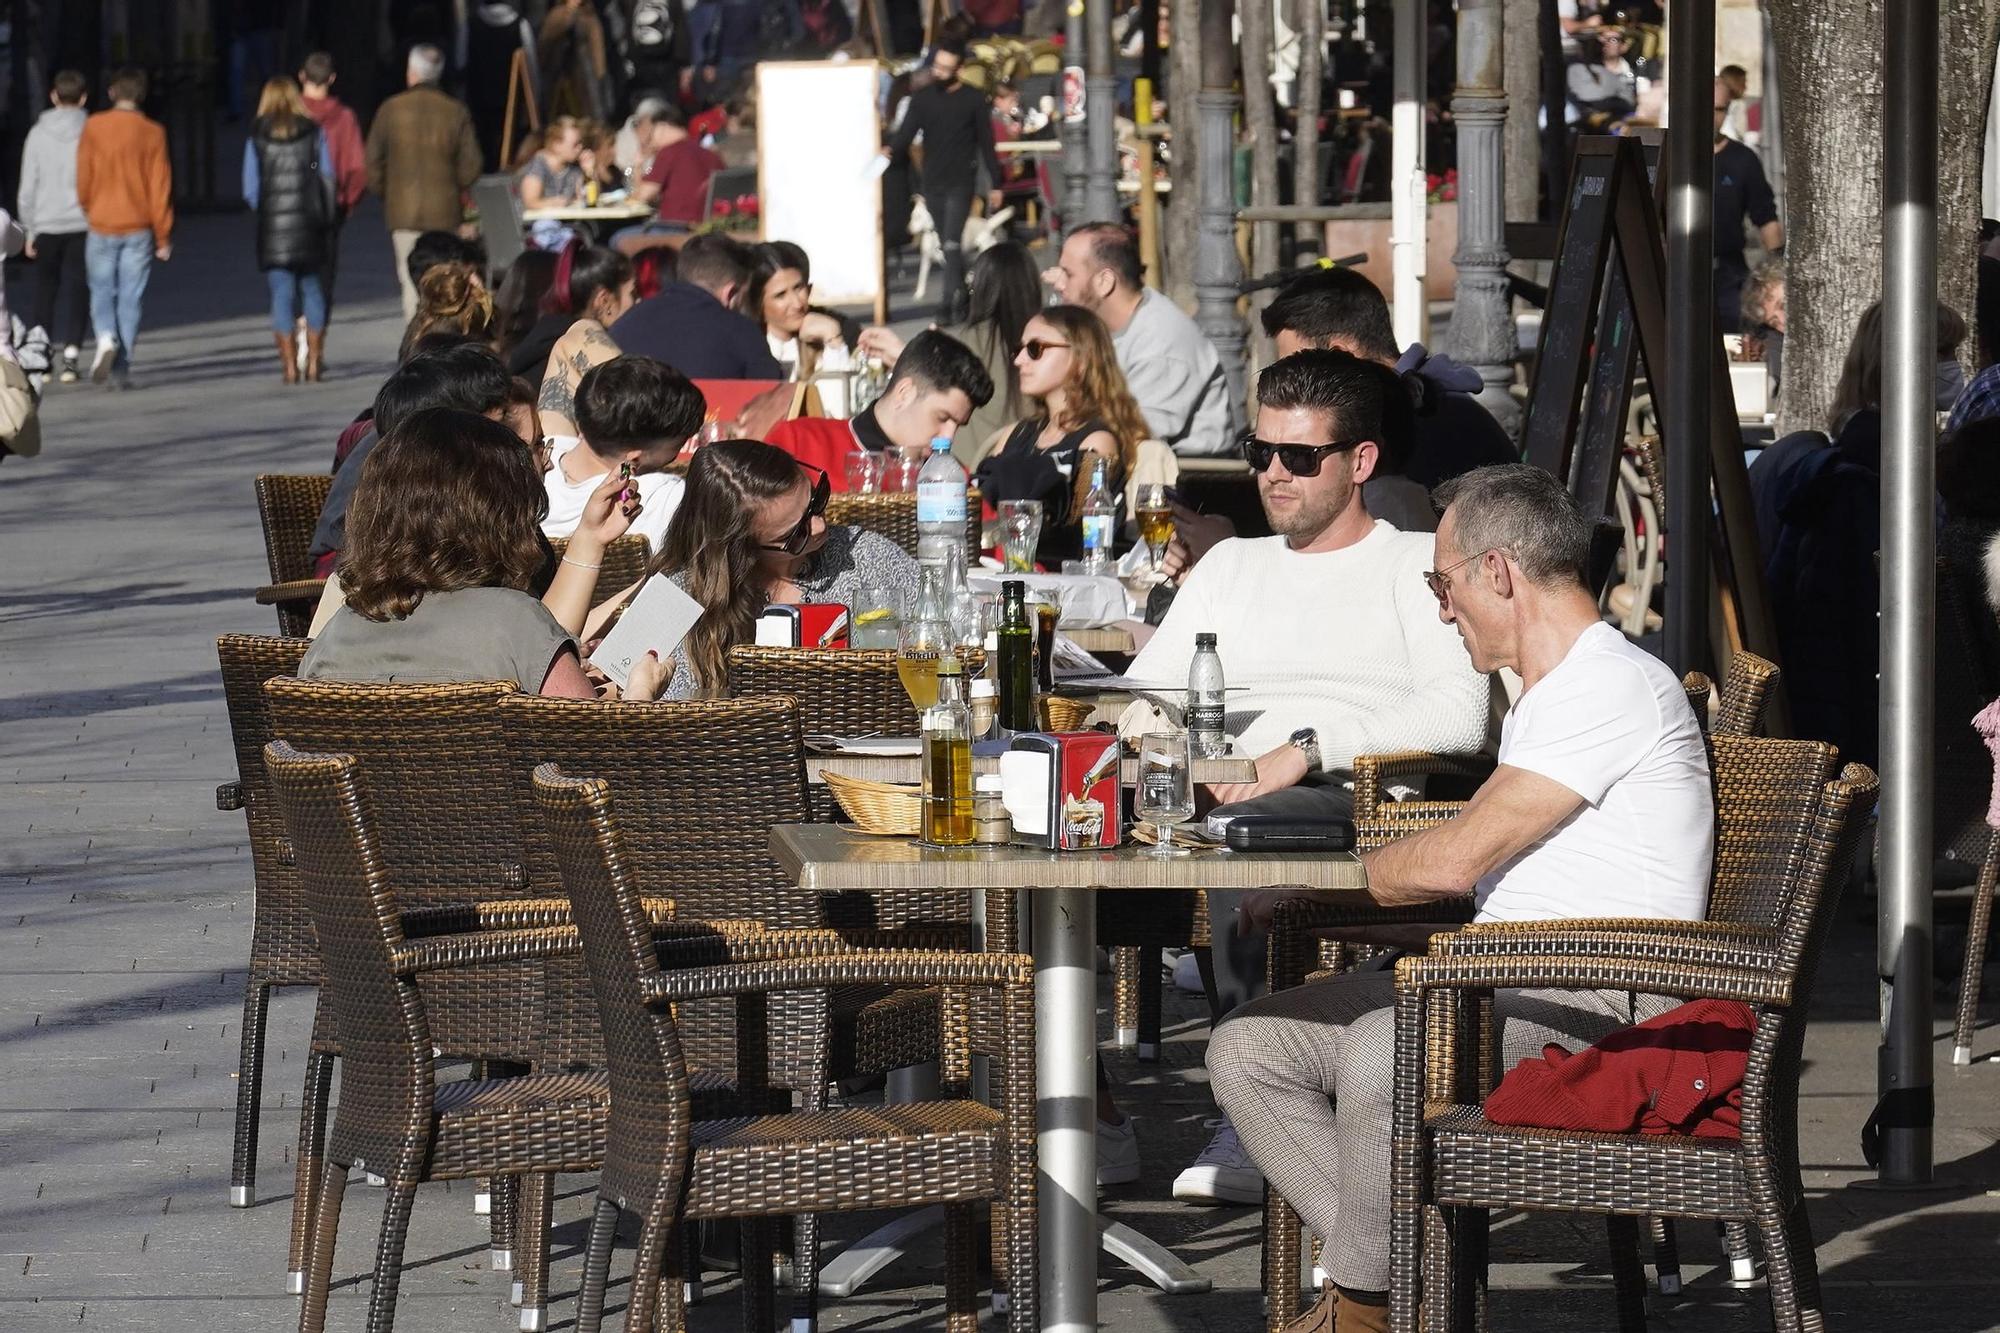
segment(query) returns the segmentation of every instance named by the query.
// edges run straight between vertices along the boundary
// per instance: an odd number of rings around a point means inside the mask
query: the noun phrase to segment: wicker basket
[[[1049,732],[1069,732],[1082,730],[1095,705],[1091,700],[1054,695],[1042,695],[1037,698],[1039,720]]]
[[[821,779],[840,807],[861,831],[874,835],[916,837],[921,830],[921,786],[886,783],[825,771]]]

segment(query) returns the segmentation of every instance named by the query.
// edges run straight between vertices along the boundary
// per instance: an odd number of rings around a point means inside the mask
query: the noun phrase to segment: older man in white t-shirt
[[[1504,727],[1498,769],[1456,819],[1365,855],[1371,895],[1388,906],[1472,896],[1478,920],[1541,920],[1586,917],[1696,918],[1704,914],[1713,855],[1713,801],[1705,746],[1682,689],[1669,670],[1604,623],[1584,580],[1591,528],[1556,478],[1529,465],[1474,470],[1438,492],[1447,507],[1436,535],[1435,568],[1425,574],[1445,622],[1456,625],[1477,668],[1517,670],[1524,690]],[[1393,977],[1373,970],[1272,995],[1238,1010],[1216,1030],[1207,1056],[1215,1093],[1250,1156],[1323,1241],[1331,1282],[1296,1328],[1329,1327],[1336,1308],[1339,1333],[1385,1328],[1389,1273],[1389,1136],[1393,1070]],[[1615,992],[1499,991],[1494,1008],[1505,1063],[1532,1056],[1550,1041],[1574,1049],[1673,1006],[1674,1000]],[[1245,918],[1266,924],[1279,892],[1246,899]]]

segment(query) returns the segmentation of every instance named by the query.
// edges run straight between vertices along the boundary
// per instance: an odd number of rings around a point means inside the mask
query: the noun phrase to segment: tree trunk
[[[1300,42],[1299,72],[1295,102],[1297,127],[1294,140],[1294,202],[1311,207],[1320,203],[1319,148],[1319,125],[1323,71],[1325,0],[1300,0],[1297,24]],[[1324,223],[1300,222],[1296,230],[1300,247],[1309,247],[1316,252],[1324,249]]]
[[[1251,151],[1251,204],[1259,206],[1278,205],[1277,132],[1274,97],[1271,82],[1275,34],[1272,0],[1242,0],[1238,7],[1241,24],[1241,65],[1244,102],[1244,132]],[[1251,269],[1254,276],[1261,276],[1277,267],[1280,225],[1274,222],[1252,223]]]
[[[1538,123],[1541,97],[1540,0],[1504,0],[1504,85],[1508,98],[1505,140],[1506,219],[1511,222],[1535,222],[1539,217],[1541,173],[1541,131]]]
[[[1176,188],[1168,195],[1165,212],[1166,267],[1164,290],[1179,305],[1187,309],[1195,303],[1195,269],[1199,208],[1198,124],[1197,99],[1201,81],[1201,44],[1199,40],[1201,0],[1169,0],[1170,69],[1168,111],[1171,128],[1172,179]]]
[[[1786,141],[1787,324],[1778,431],[1823,428],[1849,341],[1862,312],[1878,297],[1881,284],[1881,0],[1829,5],[1822,0],[1768,0],[1786,124],[1799,130]],[[1944,0],[1941,14],[1938,135],[1939,299],[1969,317],[1973,308],[1985,114],[1991,89],[2000,0]]]

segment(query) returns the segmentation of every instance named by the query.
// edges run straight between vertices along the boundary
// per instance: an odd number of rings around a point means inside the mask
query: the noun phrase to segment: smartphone
[[[1225,842],[1233,850],[1253,852],[1299,852],[1322,853],[1350,851],[1354,844],[1354,829],[1350,820],[1308,820],[1272,815],[1248,815],[1235,817],[1226,825]]]

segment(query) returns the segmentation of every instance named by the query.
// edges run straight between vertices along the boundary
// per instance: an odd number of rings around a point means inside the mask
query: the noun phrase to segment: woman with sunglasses
[[[1107,481],[1114,494],[1121,494],[1140,442],[1148,435],[1147,425],[1119,367],[1109,333],[1097,315],[1072,304],[1045,308],[1027,322],[1015,363],[1023,395],[1034,399],[1041,413],[1018,423],[999,450],[982,461],[977,470],[978,487],[986,501],[1035,500],[1044,504],[1044,523],[1037,559],[1052,567],[1081,553],[1081,516],[1097,462],[1107,462]]]
[[[917,584],[917,562],[890,538],[851,526],[829,526],[823,518],[831,488],[825,473],[762,441],[728,440],[697,450],[687,472],[685,493],[647,574],[665,573],[704,607],[704,613],[682,643],[661,698],[721,697],[727,690],[726,654],[732,646],[755,642],[755,619],[768,604],[851,603],[861,587],[891,587],[913,597]],[[594,613],[586,638],[599,632],[595,625],[641,586],[636,583]]]

